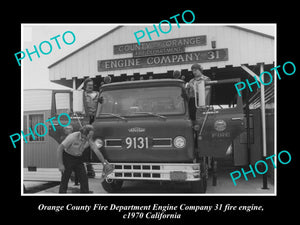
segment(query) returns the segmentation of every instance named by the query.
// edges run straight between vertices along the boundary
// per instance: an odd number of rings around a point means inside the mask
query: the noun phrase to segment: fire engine
[[[224,157],[232,142],[245,128],[242,97],[238,97],[233,84],[241,80],[232,79],[204,81],[193,87],[196,94],[195,102],[197,109],[195,122],[190,119],[188,103],[189,99],[184,81],[177,79],[155,79],[150,80],[116,82],[103,85],[100,89],[100,95],[103,100],[98,106],[95,120],[93,124],[95,131],[93,139],[97,147],[108,161],[114,165],[115,169],[102,183],[103,188],[108,192],[112,193],[121,191],[123,182],[132,180],[182,182],[189,183],[192,193],[206,193],[208,169],[216,170],[215,158]],[[78,119],[84,124],[84,118],[77,113],[82,106],[82,95],[75,93],[79,90],[67,91],[70,95],[72,124],[74,131],[79,129]],[[50,134],[60,143],[62,141],[61,135],[65,130],[58,126],[55,132],[50,130]],[[212,95],[210,103],[205,102],[205,88],[208,84],[212,87]],[[91,154],[86,157],[88,162],[96,162],[96,157]],[[52,106],[53,115],[56,115],[55,104],[55,97],[53,97]],[[53,96],[58,93],[63,91],[53,91]],[[222,89],[222,85],[228,88]],[[224,93],[225,89],[229,93]]]

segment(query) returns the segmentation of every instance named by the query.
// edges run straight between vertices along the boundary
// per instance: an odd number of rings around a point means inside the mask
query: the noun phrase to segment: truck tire
[[[202,177],[201,180],[197,181],[195,181],[191,182],[191,188],[193,193],[205,193],[207,188],[207,182],[206,177]]]
[[[102,182],[102,186],[105,191],[109,193],[116,193],[120,191],[122,187],[123,181],[121,180],[114,180],[110,183],[109,183],[105,180],[103,181]]]

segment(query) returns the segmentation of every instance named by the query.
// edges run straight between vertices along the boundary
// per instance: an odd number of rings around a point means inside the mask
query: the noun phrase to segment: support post
[[[262,130],[262,140],[263,154],[263,158],[264,160],[267,156],[266,135],[266,121],[265,104],[265,90],[264,85],[261,85],[261,93],[260,91],[261,99],[261,112]],[[264,174],[263,175],[263,185],[262,189],[268,189],[267,178],[267,173],[266,173]],[[263,73],[264,70],[264,66],[262,62],[260,65],[260,74]],[[264,76],[262,76],[261,79],[264,84]]]
[[[212,167],[213,165],[212,172],[212,185],[215,186],[217,185],[217,163],[216,159],[212,158]]]
[[[262,83],[260,87],[261,106],[261,116],[262,134],[262,146],[263,153],[262,155],[264,160],[267,156],[266,137],[266,123],[265,104],[265,89],[263,84],[264,82],[264,78],[262,75],[261,79]],[[254,73],[254,72],[244,65],[241,65],[241,68],[247,72],[247,73],[253,77],[259,77],[258,75]],[[267,180],[267,173],[263,174],[263,185],[262,189],[268,189]],[[264,70],[264,64],[262,63],[259,64],[260,68],[260,75]]]
[[[76,77],[73,77],[72,80],[72,89],[75,90],[76,90]]]
[[[247,155],[248,163],[251,163],[251,149],[250,138],[251,140],[250,131],[250,117],[249,100],[249,89],[247,89],[246,92],[246,105],[245,109],[246,117],[246,122],[247,130],[246,128],[247,140]]]

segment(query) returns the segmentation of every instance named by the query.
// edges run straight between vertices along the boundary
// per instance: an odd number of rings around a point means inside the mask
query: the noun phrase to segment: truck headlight
[[[98,138],[98,140],[97,138],[94,142],[97,148],[99,148],[103,147],[104,142],[103,141],[103,140]]]
[[[186,145],[186,139],[184,137],[180,136],[179,136],[175,138],[174,141],[174,146],[177,148],[184,148]]]

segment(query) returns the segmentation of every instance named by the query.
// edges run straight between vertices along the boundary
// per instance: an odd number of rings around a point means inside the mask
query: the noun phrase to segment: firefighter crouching
[[[108,173],[103,175],[105,176],[112,172],[113,168],[104,158],[101,152],[97,148],[94,143],[92,139],[94,132],[93,126],[89,125],[85,125],[79,131],[69,134],[59,146],[57,150],[58,165],[60,170],[62,174],[60,186],[59,193],[67,193],[68,184],[72,171],[76,171],[75,172],[79,179],[80,185],[80,193],[89,193],[88,177],[83,163],[83,159],[82,154],[87,147],[90,147],[94,152],[103,165],[103,171],[107,171],[105,172]]]

